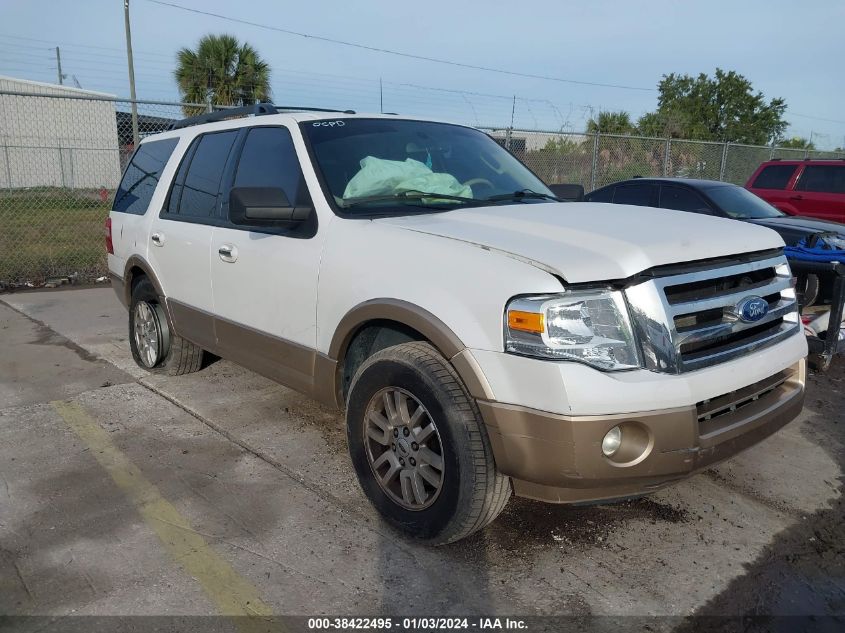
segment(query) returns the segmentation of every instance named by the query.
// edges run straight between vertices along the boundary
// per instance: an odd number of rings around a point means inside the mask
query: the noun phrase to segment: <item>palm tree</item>
[[[610,112],[612,111],[599,111],[597,119],[591,118],[587,124],[587,132],[593,134],[597,132],[604,134],[631,134],[635,129],[629,114],[624,111]]]
[[[247,43],[240,44],[235,36],[225,35],[207,35],[201,38],[195,50],[184,48],[177,53],[177,68],[174,73],[183,101],[193,103],[209,103],[213,105],[241,105],[270,100],[270,68],[268,63],[260,58],[256,50]],[[189,108],[184,108],[186,115],[197,114]]]

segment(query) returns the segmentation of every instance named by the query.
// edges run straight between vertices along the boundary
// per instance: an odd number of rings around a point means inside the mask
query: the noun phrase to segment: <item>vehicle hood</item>
[[[836,222],[797,216],[787,216],[783,217],[746,220],[749,222],[775,230],[781,235],[787,245],[794,245],[809,235],[824,233],[831,233],[845,236],[845,224]]]
[[[570,283],[623,279],[655,266],[784,247],[783,241],[777,233],[752,224],[695,214],[635,206],[601,203],[575,203],[532,203],[462,209],[430,214],[380,218],[374,221],[408,230],[466,242],[525,261],[562,277]]]

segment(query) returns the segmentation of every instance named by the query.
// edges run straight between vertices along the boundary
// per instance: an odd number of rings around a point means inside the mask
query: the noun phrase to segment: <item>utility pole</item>
[[[138,120],[137,109],[134,70],[134,65],[132,52],[130,22],[129,9],[129,0],[124,0],[124,6],[125,28],[127,54],[131,104],[133,143],[133,147],[137,147],[139,142]]]
[[[380,113],[384,114],[383,101],[383,92],[382,79],[380,76],[379,80],[380,102]]]
[[[58,78],[58,82],[61,86],[63,83],[63,76],[61,64],[60,49],[57,45],[55,48],[57,65]]]

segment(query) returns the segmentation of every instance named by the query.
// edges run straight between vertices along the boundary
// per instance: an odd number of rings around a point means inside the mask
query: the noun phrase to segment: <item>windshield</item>
[[[455,125],[405,120],[347,118],[335,120],[301,122],[301,129],[310,142],[318,171],[322,173],[327,193],[342,210],[351,213],[371,213],[375,211],[429,212],[469,206],[482,206],[512,202],[541,202],[555,199],[550,190],[522,164],[487,135],[477,130]]]
[[[759,219],[780,217],[784,214],[754,194],[741,187],[735,186],[720,186],[707,189],[707,193],[714,203],[731,218],[738,219]]]

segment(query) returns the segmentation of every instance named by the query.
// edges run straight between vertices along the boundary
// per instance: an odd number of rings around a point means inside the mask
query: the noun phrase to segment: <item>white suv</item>
[[[800,413],[804,396],[806,346],[781,238],[769,229],[705,216],[633,206],[559,202],[534,174],[487,135],[467,127],[386,115],[282,110],[264,104],[182,120],[170,131],[143,139],[126,169],[107,224],[108,260],[116,293],[129,309],[131,353],[143,368],[176,375],[200,369],[204,350],[229,359],[346,412],[349,448],[363,491],[388,522],[433,544],[457,540],[485,526],[500,513],[512,493],[559,504],[614,499],[647,493],[737,453],[777,430]]]

